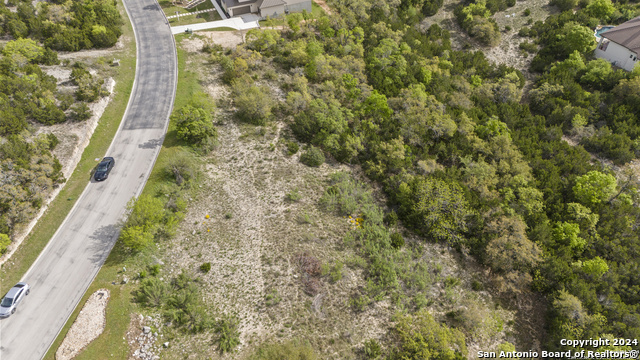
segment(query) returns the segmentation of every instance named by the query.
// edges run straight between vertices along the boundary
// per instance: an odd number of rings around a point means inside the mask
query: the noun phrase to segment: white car
[[[12,314],[15,313],[17,305],[21,302],[24,296],[28,295],[30,291],[30,287],[27,283],[20,282],[15,285],[9,291],[4,297],[0,303],[0,318],[4,318],[8,317]]]

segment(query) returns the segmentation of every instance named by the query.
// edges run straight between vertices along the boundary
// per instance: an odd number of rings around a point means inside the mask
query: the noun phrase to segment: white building
[[[605,59],[612,63],[613,65],[629,71],[633,69],[635,65],[638,61],[638,57],[640,53],[640,17],[636,17],[601,34],[601,38],[595,51],[595,57]]]
[[[222,0],[222,5],[231,17],[242,15],[242,14],[255,13],[259,14],[262,18],[278,16],[292,12],[301,12],[305,10],[310,13],[312,10],[312,0]]]

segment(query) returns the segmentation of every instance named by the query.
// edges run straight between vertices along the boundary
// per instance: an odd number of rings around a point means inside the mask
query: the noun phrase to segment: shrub
[[[298,214],[297,219],[298,223],[303,224],[312,224],[313,222],[310,216],[307,212],[305,212],[301,214]]]
[[[198,165],[194,156],[194,155],[186,151],[180,151],[171,155],[167,163],[166,171],[169,176],[173,177],[177,185],[186,185],[198,176]]]
[[[70,112],[70,119],[73,121],[78,122],[88,120],[92,115],[92,113],[88,105],[84,102],[80,102],[72,106]]]
[[[301,198],[301,196],[297,188],[295,188],[290,192],[285,195],[285,200],[289,202],[298,202]]]
[[[396,226],[398,221],[398,217],[397,213],[393,210],[385,214],[384,221],[387,226],[392,227]]]
[[[287,144],[287,152],[290,157],[299,151],[299,146],[297,142],[292,141],[288,141]]]
[[[267,121],[271,116],[271,112],[273,105],[273,100],[271,96],[271,91],[266,87],[253,85],[253,81],[242,79],[233,82],[234,103],[237,109],[237,115],[242,120],[255,125],[265,125]]]
[[[338,261],[333,266],[323,265],[322,272],[322,274],[329,277],[331,283],[334,283],[342,279],[343,275],[342,273],[343,267],[343,263]]]
[[[399,233],[395,233],[390,234],[391,246],[396,249],[400,249],[405,243],[403,236]]]
[[[382,350],[381,346],[377,340],[373,339],[370,339],[364,342],[364,353],[367,359],[376,359],[380,358],[382,354]]]
[[[537,46],[533,43],[527,42],[529,41],[525,41],[519,44],[519,48],[526,51],[530,53],[535,53],[537,50]]]
[[[200,267],[200,269],[203,273],[207,273],[209,272],[211,268],[211,265],[208,261],[207,263],[203,263]]]
[[[157,276],[160,272],[161,266],[160,264],[156,264],[149,266],[149,274],[153,276]]]
[[[125,247],[135,251],[140,251],[146,248],[152,244],[154,239],[154,234],[146,229],[142,226],[127,226],[121,231],[120,237]]]
[[[277,305],[281,300],[282,300],[277,291],[274,287],[266,296],[265,294],[265,305],[269,307]]]
[[[240,344],[240,333],[238,329],[238,319],[234,316],[230,316],[228,315],[223,317],[216,322],[214,330],[217,335],[216,342],[221,353],[226,353],[231,351]]]
[[[472,290],[477,291],[482,291],[484,288],[483,284],[479,281],[474,279],[471,284]]]
[[[215,145],[217,137],[217,132],[213,124],[210,111],[202,107],[196,107],[191,105],[187,105],[172,113],[171,119],[176,125],[177,137],[182,140],[195,146],[200,147],[205,151],[209,150]]]
[[[530,16],[531,12],[531,11],[528,7],[527,9],[525,9],[523,14],[525,15],[523,16]]]
[[[7,248],[11,243],[11,241],[8,235],[4,234],[0,234],[0,254],[4,254],[6,252]]]
[[[167,283],[155,277],[142,280],[140,288],[135,294],[135,297],[138,302],[146,306],[159,307],[163,305],[170,292],[170,289]]]
[[[350,307],[356,312],[360,312],[364,311],[367,306],[371,303],[371,299],[365,294],[355,294],[350,297],[349,302]]]
[[[310,296],[314,296],[321,292],[322,288],[322,283],[316,278],[309,277],[307,276],[302,278],[303,288],[304,292]]]
[[[294,264],[296,264],[302,273],[311,276],[317,276],[321,275],[322,269],[320,260],[306,252],[301,252],[294,255],[293,260]]]
[[[305,153],[300,156],[300,162],[308,166],[315,167],[319,166],[323,164],[325,160],[324,153],[318,148],[314,146],[310,146]]]
[[[412,315],[400,315],[393,330],[396,336],[395,338],[397,342],[393,353],[397,359],[462,359],[467,357],[467,351],[464,334],[455,329],[451,329],[446,326],[436,322],[426,309],[422,309]]]

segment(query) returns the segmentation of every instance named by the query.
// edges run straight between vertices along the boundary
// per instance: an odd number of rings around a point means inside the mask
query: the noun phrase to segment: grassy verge
[[[127,359],[129,351],[125,338],[131,315],[139,309],[132,301],[132,293],[137,287],[133,281],[123,285],[120,280],[124,274],[123,268],[135,269],[149,264],[156,255],[158,251],[155,246],[138,254],[132,255],[122,248],[122,244],[118,242],[76,309],[46,355],[45,359],[50,360],[55,359],[55,353],[89,296],[98,289],[105,288],[109,290],[111,294],[106,311],[106,330],[74,359],[80,360],[111,359]],[[164,171],[168,160],[177,152],[183,149],[175,134],[175,125],[170,123],[161,151],[142,194],[148,194],[167,181]],[[202,90],[197,74],[187,70],[185,64],[185,53],[178,48],[178,82],[174,108],[179,108],[185,105],[191,98],[194,93]],[[184,36],[179,34],[175,39],[178,43]],[[136,275],[127,273],[130,279]]]
[[[104,156],[120,124],[129,99],[135,73],[136,52],[133,31],[129,22],[125,20],[126,24],[123,28],[123,36],[131,39],[126,45],[125,49],[117,55],[121,61],[114,78],[116,82],[113,98],[104,112],[88,146],[86,147],[76,168],[56,198],[52,201],[47,210],[13,256],[2,267],[0,273],[0,290],[3,294],[22,277],[41,252],[70,211],[89,182],[90,173],[95,165],[94,159]],[[120,10],[126,20],[126,13],[119,3]]]
[[[326,15],[326,12],[318,5],[314,2],[312,2],[312,17],[317,19],[324,15]]]
[[[190,24],[221,20],[220,15],[215,11],[208,12],[195,15],[190,15],[191,13],[202,10],[215,9],[211,1],[207,1],[191,9],[186,9],[182,7],[173,5],[170,0],[161,0],[159,3],[166,16],[174,16],[176,13],[184,15],[179,18],[173,18],[169,19],[170,24],[173,26]]]

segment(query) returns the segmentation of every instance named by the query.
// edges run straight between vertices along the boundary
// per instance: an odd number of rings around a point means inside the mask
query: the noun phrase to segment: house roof
[[[227,9],[229,9],[240,6],[245,6],[253,4],[259,0],[248,1],[228,0],[224,0],[225,4]]]
[[[638,54],[640,54],[640,17],[636,17],[601,34],[601,36],[621,45]]]
[[[261,9],[276,6],[283,5],[286,3],[282,0],[263,0],[262,4],[260,6]]]

